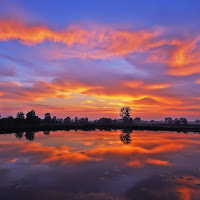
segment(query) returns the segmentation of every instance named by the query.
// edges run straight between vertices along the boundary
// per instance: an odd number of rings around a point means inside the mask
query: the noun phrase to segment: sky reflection
[[[52,199],[56,199],[57,195],[62,199],[143,199],[165,199],[196,200],[200,194],[200,161],[199,150],[200,138],[199,134],[192,133],[188,134],[181,133],[137,131],[130,133],[132,141],[127,144],[120,140],[120,134],[125,134],[120,131],[113,131],[109,132],[103,131],[90,132],[78,131],[59,131],[46,134],[43,132],[35,132],[33,141],[27,140],[24,133],[21,139],[16,138],[14,134],[6,135],[0,135],[0,159],[1,163],[0,168],[0,174],[2,178],[0,182],[0,196],[2,199],[11,198],[15,199],[21,190],[23,199],[28,198],[31,194],[31,199],[41,198],[43,196]],[[34,190],[37,194],[32,194]],[[7,191],[11,191],[8,195]]]

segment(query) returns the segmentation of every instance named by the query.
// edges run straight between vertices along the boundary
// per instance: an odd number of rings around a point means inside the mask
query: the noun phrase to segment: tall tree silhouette
[[[131,110],[131,108],[127,106],[125,106],[121,108],[120,111],[120,116],[122,117],[123,121],[125,124],[129,122]]]

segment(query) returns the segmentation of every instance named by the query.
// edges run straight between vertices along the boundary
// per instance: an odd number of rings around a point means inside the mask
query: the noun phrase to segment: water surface
[[[0,135],[0,199],[7,200],[5,199],[36,200],[42,199],[55,200],[61,199],[83,200],[87,199],[110,200],[114,199],[119,200],[130,200],[134,199],[143,200],[171,200],[175,199],[186,200],[200,200],[200,135],[197,133],[188,133],[141,131],[134,131],[129,135],[120,131],[93,131],[89,132],[83,131],[72,131],[40,132],[34,133],[30,132],[6,134]]]

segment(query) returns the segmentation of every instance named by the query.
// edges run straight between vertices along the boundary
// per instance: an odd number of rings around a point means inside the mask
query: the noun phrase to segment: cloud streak
[[[56,43],[61,43],[66,45],[66,49],[52,51],[54,50],[46,50],[46,55],[50,54],[54,59],[66,57],[67,50],[71,50],[68,56],[75,56],[83,58],[89,57],[94,58],[100,58],[105,59],[114,56],[118,56],[122,57],[139,52],[149,53],[144,62],[150,63],[154,62],[162,63],[168,66],[168,70],[167,73],[174,76],[183,76],[200,73],[199,66],[200,63],[198,43],[200,39],[199,35],[192,37],[189,35],[183,35],[182,39],[175,37],[169,37],[168,32],[161,29],[153,30],[125,30],[115,29],[108,26],[102,26],[84,27],[80,25],[72,25],[62,30],[55,30],[44,25],[27,25],[22,22],[13,20],[0,20],[0,40],[2,41],[17,40],[26,45],[34,45],[48,41]]]

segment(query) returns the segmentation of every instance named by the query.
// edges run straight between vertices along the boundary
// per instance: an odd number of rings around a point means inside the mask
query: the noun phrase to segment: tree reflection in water
[[[32,141],[34,140],[34,136],[35,132],[27,131],[25,135],[26,139]]]
[[[49,135],[50,133],[50,131],[43,131],[45,135]]]
[[[124,144],[128,144],[131,143],[132,139],[130,135],[131,132],[132,134],[132,130],[128,129],[122,129],[122,133],[120,135],[120,139]]]
[[[23,131],[19,132],[16,132],[15,134],[16,138],[21,139],[23,137],[24,133]]]

